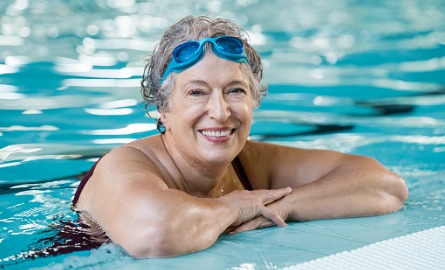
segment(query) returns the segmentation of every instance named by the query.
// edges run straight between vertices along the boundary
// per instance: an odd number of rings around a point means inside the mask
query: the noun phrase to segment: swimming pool
[[[10,268],[114,268],[273,269],[296,265],[303,262],[445,224],[445,3],[440,0],[374,1],[343,0],[339,1],[268,1],[260,0],[196,1],[192,4],[181,1],[119,1],[115,0],[75,1],[18,1],[6,0],[1,2],[0,75],[0,266]],[[33,247],[49,245],[44,239],[54,239],[55,232],[48,229],[50,224],[65,220],[75,220],[76,216],[70,210],[70,202],[78,182],[76,176],[88,169],[98,157],[120,144],[156,133],[154,120],[146,118],[138,87],[144,59],[168,25],[187,14],[220,15],[235,20],[245,28],[264,59],[265,80],[269,85],[269,95],[256,111],[251,137],[255,139],[310,148],[320,148],[373,156],[406,179],[411,195],[402,210],[386,216],[293,223],[284,228],[268,228],[235,235],[225,235],[212,247],[202,252],[169,259],[134,260],[126,256],[115,245],[105,245],[96,250],[77,252],[25,261],[20,257]]]

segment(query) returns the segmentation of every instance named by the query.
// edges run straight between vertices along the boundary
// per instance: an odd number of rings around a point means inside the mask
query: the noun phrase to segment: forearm
[[[284,198],[281,203],[287,210],[289,220],[306,220],[330,218],[342,217],[365,216],[384,214],[398,209],[402,206],[407,196],[407,192],[406,187],[402,179],[397,175],[389,171],[373,159],[362,157],[353,157],[350,161],[345,163],[319,179],[308,184],[295,188],[292,193]]]
[[[144,189],[146,190],[133,189],[132,194],[143,192],[132,200],[115,205],[114,215],[108,215],[111,219],[101,224],[107,224],[104,228],[112,240],[123,247],[130,255],[137,258],[156,257],[169,257],[198,251],[209,247],[216,242],[219,236],[229,228],[237,226],[256,217],[261,216],[273,224],[285,226],[284,219],[266,206],[292,193],[292,189],[286,188],[273,190],[257,190],[251,191],[237,190],[218,198],[198,198],[175,189],[157,190]]]

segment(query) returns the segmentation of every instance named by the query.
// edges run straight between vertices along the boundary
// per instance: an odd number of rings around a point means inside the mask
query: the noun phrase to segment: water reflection
[[[82,132],[82,133],[86,134],[97,135],[103,135],[107,136],[118,135],[126,135],[143,132],[151,131],[156,130],[156,124],[132,124],[120,129],[112,129],[98,130],[94,130]]]

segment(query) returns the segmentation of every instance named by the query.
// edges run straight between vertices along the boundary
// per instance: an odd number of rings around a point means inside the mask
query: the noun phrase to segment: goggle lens
[[[221,37],[215,41],[224,51],[236,54],[239,54],[243,52],[243,46],[242,42],[238,39],[233,37]]]
[[[182,44],[175,48],[173,55],[174,56],[177,63],[181,63],[185,61],[191,57],[192,56],[196,54],[200,46],[199,42],[194,41],[190,41]]]

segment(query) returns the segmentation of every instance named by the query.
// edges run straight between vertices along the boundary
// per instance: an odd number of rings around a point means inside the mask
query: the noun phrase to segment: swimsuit
[[[253,190],[246,173],[238,156],[233,160],[232,165],[235,171],[243,186],[246,190]],[[85,185],[92,175],[94,171],[96,166],[100,160],[100,158],[83,177],[77,189],[73,199],[72,201],[72,205],[75,206]]]
[[[239,158],[239,156],[238,156],[232,161],[232,165],[237,175],[243,186],[246,190],[253,190],[253,189],[248,178],[243,166]]]

